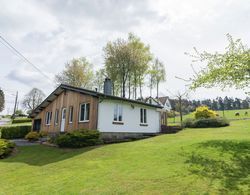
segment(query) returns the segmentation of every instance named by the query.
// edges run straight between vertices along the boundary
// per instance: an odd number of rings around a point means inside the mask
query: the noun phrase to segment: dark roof
[[[109,99],[120,100],[133,103],[139,104],[152,107],[161,108],[163,107],[160,105],[154,105],[141,101],[124,98],[112,95],[109,95],[95,91],[77,87],[72,86],[64,84],[62,84],[56,88],[40,105],[35,108],[31,115],[31,117],[33,117],[37,115],[39,113],[45,108],[55,99],[63,92],[66,90],[68,90],[83,94],[90,95],[96,97],[101,97],[105,99]]]
[[[165,97],[159,97],[158,99],[164,106],[167,100],[168,99],[170,98],[167,96],[163,96]]]

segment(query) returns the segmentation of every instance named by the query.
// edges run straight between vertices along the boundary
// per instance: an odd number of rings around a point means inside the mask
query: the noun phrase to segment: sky
[[[0,87],[4,90],[6,97],[6,105],[3,113],[12,113],[16,90],[19,92],[19,107],[21,107],[22,98],[34,87],[41,89],[47,95],[55,89],[54,75],[62,71],[66,63],[73,58],[85,56],[93,64],[95,70],[104,67],[103,48],[108,41],[113,41],[118,38],[126,38],[129,32],[136,34],[144,43],[149,45],[154,56],[159,58],[165,65],[168,79],[160,85],[160,95],[174,96],[178,91],[182,92],[186,90],[186,82],[175,77],[190,78],[194,73],[191,67],[192,59],[183,53],[193,51],[194,46],[200,51],[223,52],[227,44],[226,33],[230,34],[235,38],[240,38],[246,45],[250,45],[250,4],[248,0],[211,0],[207,1],[195,0],[83,0],[46,0],[42,1],[36,0],[0,0],[0,35],[10,42],[20,52],[43,72],[47,76],[43,75],[0,43]],[[219,96],[227,96],[245,98],[244,90],[227,89],[223,91],[217,88],[209,89],[202,88],[189,93],[188,99],[196,99],[215,98]],[[194,64],[195,70],[199,70],[205,65],[199,64]],[[145,95],[149,95],[149,90],[145,88]]]

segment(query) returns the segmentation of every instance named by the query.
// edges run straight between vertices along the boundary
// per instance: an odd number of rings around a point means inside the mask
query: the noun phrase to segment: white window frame
[[[69,123],[72,124],[73,122],[73,106],[70,106],[69,109]],[[71,119],[72,117],[72,121]]]
[[[114,108],[114,112],[113,119],[114,122],[123,122],[123,109],[122,105],[118,104],[116,104]],[[120,121],[120,117],[121,115],[121,119]]]
[[[90,114],[90,103],[82,103],[81,105],[80,103],[79,112],[79,122],[89,122]],[[81,120],[81,110],[83,104],[85,108],[84,111],[84,120]],[[88,119],[86,119],[86,115],[87,117],[86,113],[87,111],[86,107],[87,109],[87,104],[89,104],[89,108]]]
[[[59,109],[56,109],[55,112],[55,117],[54,121],[55,125],[58,125],[59,119]]]
[[[140,124],[147,124],[147,109],[143,108],[140,108]]]
[[[51,123],[52,116],[52,112],[51,111],[47,111],[46,113],[45,122],[46,125],[50,125]]]

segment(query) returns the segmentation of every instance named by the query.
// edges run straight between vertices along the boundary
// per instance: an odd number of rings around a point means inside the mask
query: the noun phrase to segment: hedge
[[[55,140],[55,142],[59,147],[78,148],[82,147],[95,145],[100,143],[100,139],[99,138],[100,134],[99,131],[95,130],[75,130],[75,131],[64,134],[59,135]]]
[[[26,134],[28,134],[31,130],[31,125],[27,125],[23,126],[4,126],[0,128],[1,134],[1,138],[6,139],[11,139],[24,138]]]
[[[4,139],[0,139],[0,159],[4,158],[10,154],[13,150],[15,146],[15,144],[9,141]]]
[[[201,128],[218,127],[223,127],[228,126],[230,125],[229,121],[225,118],[219,117],[212,117],[214,118],[209,118],[193,119],[187,119],[183,122],[183,126],[189,128]]]
[[[30,118],[15,118],[14,120],[13,118],[12,124],[23,123],[32,122],[32,119]]]

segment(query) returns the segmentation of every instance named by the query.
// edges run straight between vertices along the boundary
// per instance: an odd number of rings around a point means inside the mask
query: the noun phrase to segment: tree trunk
[[[156,96],[157,100],[159,96],[159,82],[157,82],[157,98]]]
[[[129,89],[129,100],[131,97],[131,77],[129,75],[129,79],[128,83],[129,81],[129,87],[128,85]]]

